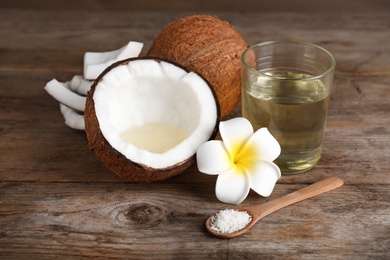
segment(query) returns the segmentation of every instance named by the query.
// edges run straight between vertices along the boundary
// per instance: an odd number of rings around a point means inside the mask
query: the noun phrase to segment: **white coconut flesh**
[[[69,83],[69,86],[72,91],[81,95],[86,96],[93,82],[94,81],[84,79],[83,76],[79,75],[75,75],[71,80]]]
[[[65,124],[71,128],[79,130],[83,130],[85,129],[84,116],[78,113],[73,109],[66,106],[60,103],[60,110],[63,115],[65,119]]]
[[[143,47],[143,43],[140,42],[130,41],[127,45],[117,50],[105,52],[86,52],[84,55],[84,79],[96,79],[99,75],[102,72],[110,65],[115,62],[126,58],[137,57],[140,53]]]
[[[115,67],[102,76],[101,80],[97,82],[93,96],[96,114],[102,134],[111,146],[131,161],[157,169],[163,169],[181,162],[194,155],[200,145],[210,139],[216,127],[218,118],[218,102],[207,82],[195,73],[186,71],[179,67],[167,62],[150,59],[137,59]]]
[[[48,82],[44,88],[48,93],[61,103],[75,110],[83,112],[85,108],[85,104],[86,100],[85,97],[82,96],[75,93],[70,90],[68,82],[64,83],[60,82],[55,79],[52,79],[52,80]]]

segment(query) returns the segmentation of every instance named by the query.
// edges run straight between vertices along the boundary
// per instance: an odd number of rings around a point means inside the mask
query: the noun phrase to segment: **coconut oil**
[[[155,153],[163,153],[167,151],[176,146],[188,137],[188,134],[182,129],[176,126],[168,124],[162,123],[148,123],[142,125],[131,128],[127,130],[120,134],[120,136],[124,141],[132,144],[141,149],[149,151]]]
[[[329,91],[324,85],[321,80],[304,80],[314,75],[299,71],[271,69],[273,70],[263,71],[264,77],[253,74],[250,76],[256,76],[257,78],[248,78],[243,81],[242,102],[243,114],[252,124],[255,130],[266,126],[281,145],[281,155],[277,158],[275,162],[285,174],[302,172],[314,166],[320,158],[324,130],[327,114],[329,99]]]

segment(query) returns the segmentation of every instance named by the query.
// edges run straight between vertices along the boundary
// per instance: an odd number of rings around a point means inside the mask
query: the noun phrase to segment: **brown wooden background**
[[[145,0],[141,1],[137,0],[112,0],[108,1],[104,0],[58,0],[54,1],[46,0],[2,0],[0,4],[1,8],[6,8],[52,10],[111,10],[144,11],[188,11],[192,12],[205,11],[220,11],[238,12],[242,11],[259,12],[333,12],[341,13],[362,12],[385,12],[389,10],[389,2],[386,0],[356,0],[350,1],[328,0],[324,1],[300,0],[289,1],[283,0],[275,0],[271,1],[261,0],[242,0],[238,1],[210,0]]]
[[[109,1],[97,0],[87,1],[1,0],[0,5],[0,259],[72,259],[87,258],[110,259],[122,258],[127,259],[390,259],[390,251],[390,6],[389,1],[302,1],[286,1],[297,5],[283,5],[281,0],[267,1]],[[207,217],[228,205],[218,202],[214,195],[215,177],[200,174],[194,166],[181,175],[162,182],[148,184],[126,183],[101,166],[87,146],[85,133],[66,128],[57,103],[42,88],[53,77],[63,82],[82,72],[82,59],[84,51],[105,51],[119,48],[131,40],[144,41],[146,51],[154,38],[171,20],[195,13],[204,13],[217,15],[229,21],[251,43],[273,39],[295,39],[319,44],[332,52],[337,61],[334,89],[331,101],[322,159],[314,169],[304,174],[282,177],[269,198],[262,198],[251,192],[243,204],[250,205],[274,199],[326,177],[335,175],[345,179],[345,185],[338,189],[281,210],[269,216],[256,225],[249,233],[231,240],[222,240],[207,234],[203,226]],[[230,117],[240,115],[238,107]]]

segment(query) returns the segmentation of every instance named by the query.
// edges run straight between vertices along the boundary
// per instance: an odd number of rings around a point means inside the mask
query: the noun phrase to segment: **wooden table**
[[[271,39],[292,39],[316,43],[330,50],[338,60],[326,131],[322,159],[316,167],[308,172],[293,176],[283,176],[278,182],[271,196],[265,199],[252,192],[242,204],[249,205],[269,201],[329,176],[338,176],[344,179],[345,185],[333,191],[288,207],[265,218],[248,233],[235,239],[225,240],[213,237],[205,231],[204,222],[208,216],[229,205],[218,202],[214,195],[215,177],[199,173],[195,165],[181,175],[161,182],[145,184],[125,182],[103,167],[88,148],[85,133],[65,127],[57,102],[44,91],[45,83],[54,78],[64,82],[82,72],[83,52],[114,50],[133,40],[145,42],[145,52],[157,34],[173,19],[191,14],[190,12],[111,10],[97,9],[92,11],[77,9],[56,10],[33,8],[0,8],[0,259],[101,258],[160,259],[390,259],[390,17],[387,11],[375,13],[326,13],[216,12],[212,13],[231,22],[250,44]],[[238,106],[230,117],[241,115]]]

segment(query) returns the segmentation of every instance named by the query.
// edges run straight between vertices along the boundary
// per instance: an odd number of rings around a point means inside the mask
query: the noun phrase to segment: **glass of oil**
[[[250,46],[242,55],[242,115],[251,122],[255,130],[265,126],[281,145],[281,154],[275,161],[284,175],[304,172],[314,167],[320,158],[330,95],[333,81],[336,63],[331,53],[320,46],[308,43],[289,41],[269,41]]]

